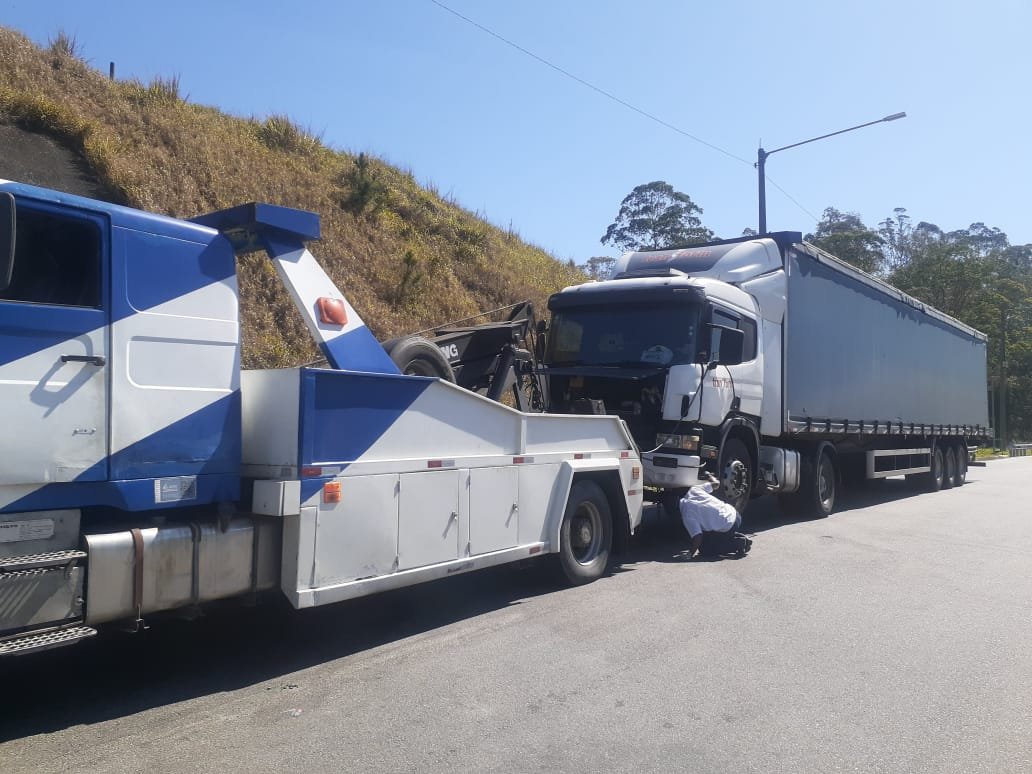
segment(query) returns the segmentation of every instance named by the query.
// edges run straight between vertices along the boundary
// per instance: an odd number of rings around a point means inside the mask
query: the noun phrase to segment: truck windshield
[[[564,309],[554,313],[548,335],[545,363],[550,366],[592,365],[597,366],[638,366],[649,367],[674,365],[694,362],[696,354],[696,336],[699,319],[699,306],[686,304],[635,304],[617,307],[600,305]]]

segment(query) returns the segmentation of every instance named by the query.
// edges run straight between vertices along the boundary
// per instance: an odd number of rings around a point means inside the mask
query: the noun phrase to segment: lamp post
[[[774,153],[834,136],[883,122],[892,121],[907,117],[905,112],[899,112],[879,119],[781,147],[768,151],[758,147],[756,167],[758,171],[759,215],[759,234],[763,234],[767,232],[766,219],[765,182],[765,167],[766,159]]]

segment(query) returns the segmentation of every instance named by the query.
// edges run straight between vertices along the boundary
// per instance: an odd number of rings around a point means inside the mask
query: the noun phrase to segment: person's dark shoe
[[[750,552],[752,544],[752,540],[743,534],[735,533],[734,540],[735,543],[737,556],[742,557]]]

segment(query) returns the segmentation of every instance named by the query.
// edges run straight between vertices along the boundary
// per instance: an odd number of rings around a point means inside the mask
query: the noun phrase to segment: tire
[[[954,445],[949,445],[943,453],[944,459],[942,484],[941,489],[950,489],[953,487],[957,469],[956,451]]]
[[[558,565],[563,577],[571,585],[582,585],[593,581],[602,576],[608,567],[613,542],[613,526],[610,505],[605,493],[597,483],[588,479],[582,479],[574,482],[569,495],[560,530]]]
[[[410,336],[391,340],[383,344],[384,349],[403,374],[428,377],[435,377],[451,382],[456,381],[453,370],[439,348],[430,341],[420,336]]]
[[[928,492],[934,492],[938,491],[942,488],[944,475],[944,457],[941,444],[936,443],[930,455],[930,471],[921,475],[922,488]]]
[[[953,483],[954,487],[958,487],[963,486],[966,482],[966,477],[968,466],[968,453],[966,444],[962,443],[955,445],[956,461],[957,463]]]
[[[837,472],[833,456],[826,446],[821,446],[812,454],[803,454],[800,475],[800,488],[795,494],[783,495],[780,499],[783,508],[792,514],[808,518],[826,518],[833,512],[837,491]]]
[[[739,515],[743,514],[751,495],[753,485],[752,460],[744,443],[736,438],[729,438],[724,443],[721,451],[717,474],[720,484],[717,496],[735,507]]]

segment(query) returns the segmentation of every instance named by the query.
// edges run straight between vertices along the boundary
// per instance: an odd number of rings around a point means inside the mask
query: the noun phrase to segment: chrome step
[[[87,626],[73,626],[60,629],[54,629],[43,632],[30,632],[8,639],[0,641],[0,656],[13,655],[21,655],[72,644],[97,634],[97,630]]]
[[[64,550],[44,553],[11,557],[0,557],[0,572],[5,572],[66,565],[88,556],[85,551],[77,550]]]

